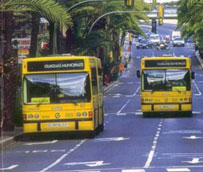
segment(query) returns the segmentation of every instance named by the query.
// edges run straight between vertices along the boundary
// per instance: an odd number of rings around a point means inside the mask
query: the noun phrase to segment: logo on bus
[[[60,113],[56,113],[55,116],[56,118],[60,118]]]

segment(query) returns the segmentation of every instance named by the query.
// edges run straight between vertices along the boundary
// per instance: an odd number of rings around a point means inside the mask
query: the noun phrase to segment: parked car
[[[143,48],[148,48],[149,47],[148,42],[147,40],[143,39],[138,42],[136,48],[137,46],[137,49],[141,48],[145,49]]]
[[[184,47],[185,46],[185,42],[184,39],[179,37],[180,38],[177,37],[175,38],[174,38],[173,42],[172,40],[173,47],[179,46],[183,46]]]

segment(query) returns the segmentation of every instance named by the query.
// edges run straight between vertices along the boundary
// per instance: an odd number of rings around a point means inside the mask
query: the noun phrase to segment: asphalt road
[[[84,136],[77,137],[73,135],[57,137],[51,136],[43,138],[39,138],[32,140],[21,140],[8,149],[2,151],[0,170],[11,172],[63,172],[70,171],[85,172],[89,171],[94,172],[170,172],[203,172],[203,105],[202,107],[203,98],[202,94],[203,90],[203,73],[195,57],[193,57],[194,50],[193,45],[190,43],[183,47],[179,47],[175,48],[171,47],[169,51],[159,51],[152,49],[137,50],[133,44],[132,49],[132,59],[128,66],[128,70],[124,71],[117,84],[105,94],[105,130],[93,139],[88,139]],[[140,108],[140,81],[136,77],[136,72],[140,67],[140,59],[144,56],[156,56],[164,53],[174,53],[179,56],[183,55],[191,57],[193,70],[196,74],[196,78],[193,83],[193,117],[169,117],[143,118]],[[163,35],[170,34],[175,26],[171,25],[164,25],[158,28],[158,32]]]

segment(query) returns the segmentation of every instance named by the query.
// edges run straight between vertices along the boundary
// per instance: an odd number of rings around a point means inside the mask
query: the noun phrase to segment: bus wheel
[[[187,116],[189,117],[192,117],[193,113],[192,115],[192,111],[188,111],[190,112],[187,112]]]
[[[98,133],[98,128],[94,130],[89,132],[88,138],[93,138],[97,136],[99,132]]]
[[[101,125],[100,123],[99,130],[101,132],[105,131],[104,130],[104,125],[103,121]]]
[[[149,114],[147,112],[143,112],[143,117],[145,118],[149,116]]]
[[[99,125],[99,131],[102,132],[103,132],[104,128],[104,110],[102,108],[102,124]]]

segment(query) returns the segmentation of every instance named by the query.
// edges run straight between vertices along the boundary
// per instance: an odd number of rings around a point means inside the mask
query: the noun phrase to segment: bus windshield
[[[49,103],[47,104],[56,103],[70,103],[85,102],[89,102],[91,98],[90,89],[90,82],[88,73],[84,72],[82,73],[69,73],[47,74],[37,74],[25,75],[23,83],[24,91],[24,103],[27,104],[34,104]]]
[[[145,91],[184,91],[189,90],[191,89],[190,78],[189,70],[183,69],[164,69],[162,70],[143,70],[142,79],[142,90]]]

